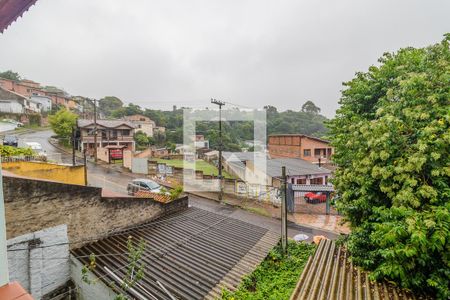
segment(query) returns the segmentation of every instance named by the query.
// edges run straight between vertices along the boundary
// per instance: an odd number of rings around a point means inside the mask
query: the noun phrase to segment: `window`
[[[295,182],[295,178],[291,178],[291,183],[294,184]]]
[[[140,118],[140,121],[146,121],[146,119],[144,118]]]
[[[321,177],[317,178],[310,179],[310,184],[317,184],[322,185],[323,183],[323,178]]]
[[[297,184],[306,184],[306,179],[297,179]]]
[[[129,136],[130,134],[130,130],[123,130],[122,133],[123,136]]]
[[[306,156],[311,156],[311,149],[304,149],[303,152],[303,156],[308,157]]]

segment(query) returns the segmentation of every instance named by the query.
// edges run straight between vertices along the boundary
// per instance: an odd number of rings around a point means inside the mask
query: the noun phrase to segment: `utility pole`
[[[74,167],[76,163],[75,150],[75,141],[76,139],[75,134],[76,130],[75,132],[75,127],[72,127],[72,164]]]
[[[88,182],[87,179],[87,163],[86,150],[84,147],[83,152],[84,168],[84,179],[86,187],[88,185],[87,182]]]
[[[221,113],[221,109],[225,104],[225,102],[214,99],[211,98],[211,103],[219,106],[219,158],[218,171],[218,175],[220,182],[220,190],[218,198],[219,201],[222,201],[223,195],[223,190],[222,169],[222,150],[223,146],[222,135],[222,128]]]
[[[96,164],[97,162],[97,118],[96,105],[96,101],[97,100],[93,99],[94,105],[94,158]]]
[[[287,254],[287,183],[286,172],[286,168],[284,165],[282,168],[282,189],[281,210],[281,242],[283,254]]]

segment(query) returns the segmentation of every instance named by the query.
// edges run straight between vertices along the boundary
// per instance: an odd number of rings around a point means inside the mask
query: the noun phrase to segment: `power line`
[[[173,248],[172,245],[175,246],[182,246],[188,244],[194,237],[198,237],[204,233],[208,230],[228,219],[230,218],[229,216],[225,216],[225,217],[211,225],[190,236],[183,241],[181,242],[176,242],[169,244],[169,247],[163,247],[157,251],[153,252],[148,256],[151,257],[160,252],[164,250],[169,250]],[[97,277],[93,282],[92,280],[92,284],[95,284],[100,280],[108,276],[112,276],[106,272],[105,273],[105,274],[101,276],[97,276]],[[122,270],[127,267],[131,264],[131,262],[129,263],[114,270],[113,270],[109,272],[115,273],[118,271]],[[56,296],[55,297],[50,299],[51,300],[58,298],[72,291],[68,291],[64,293]],[[75,289],[79,291],[79,287],[76,286]]]
[[[125,229],[122,231],[108,235],[108,237],[122,235],[131,230],[135,230],[138,229],[151,227],[162,223],[175,223],[171,221],[182,219],[186,219],[196,220],[188,216],[182,215],[181,216],[169,218],[165,220],[155,221],[147,224],[139,225]],[[66,242],[48,245],[38,246],[31,248],[33,249],[46,248],[50,247],[67,245],[76,244],[84,242],[91,242],[99,240],[103,238],[93,238],[89,239],[83,239],[70,242]],[[9,252],[30,250],[30,248],[20,248],[16,249],[8,249],[7,251]],[[210,212],[206,212],[205,214],[198,216],[201,217],[206,215]]]

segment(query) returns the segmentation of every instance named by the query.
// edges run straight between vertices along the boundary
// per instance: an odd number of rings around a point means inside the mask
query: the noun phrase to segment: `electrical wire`
[[[159,252],[163,250],[167,251],[173,249],[172,245],[175,246],[182,246],[188,244],[194,237],[198,237],[200,236],[208,230],[228,219],[230,219],[230,216],[225,216],[225,217],[211,225],[203,229],[198,232],[193,234],[181,242],[177,242],[169,244],[169,247],[162,247],[161,249],[150,254],[149,257],[152,257]],[[99,276],[94,280],[93,279],[92,284],[95,284],[104,278],[108,276],[112,276],[106,272],[105,271],[105,275]],[[122,270],[129,266],[131,262],[114,270],[113,270],[109,272],[115,273],[118,271]],[[59,298],[72,291],[68,291],[66,292],[58,295],[48,300],[53,300],[57,298]],[[79,291],[80,288],[76,286],[75,289]]]
[[[142,228],[146,228],[154,226],[160,224],[169,223],[173,223],[172,221],[180,219],[193,219],[188,216],[182,215],[181,216],[169,218],[164,220],[149,222],[151,223],[140,225],[134,226],[123,230],[119,232],[108,235],[108,237],[112,236],[116,236],[125,234],[131,230],[134,230]],[[32,249],[46,248],[50,247],[67,245],[76,244],[84,242],[91,242],[99,240],[103,238],[92,238],[90,239],[83,239],[70,242],[68,242],[46,245],[33,247]],[[23,251],[30,250],[30,248],[19,248],[15,249],[10,249],[6,250],[9,252],[18,251]],[[200,217],[205,215],[209,213],[208,212],[203,215],[200,215]]]

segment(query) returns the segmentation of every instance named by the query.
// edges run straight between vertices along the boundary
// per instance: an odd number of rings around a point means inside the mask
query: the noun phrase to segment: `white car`
[[[28,148],[31,148],[37,155],[42,156],[47,156],[46,151],[42,148],[41,144],[40,144],[36,142],[27,142],[26,144]]]
[[[127,191],[129,195],[134,195],[134,193],[140,190],[150,191],[156,193],[160,193],[162,187],[156,182],[152,180],[144,178],[139,178],[141,179],[135,179],[130,182],[127,187]]]

